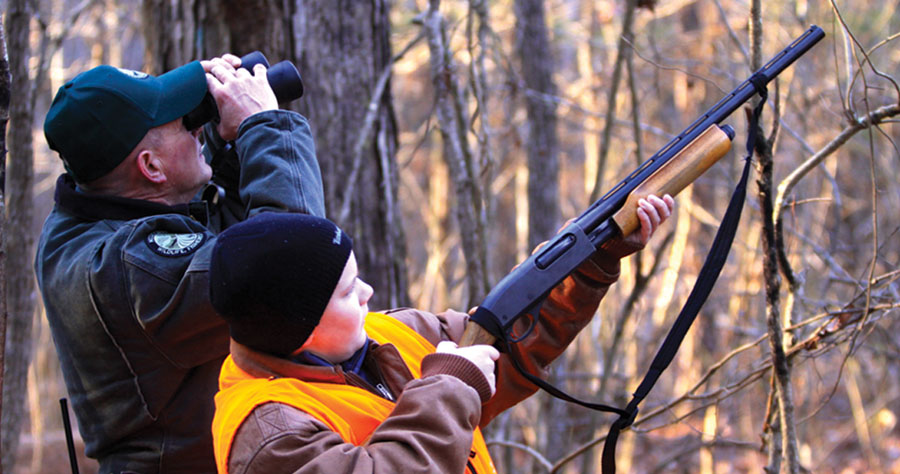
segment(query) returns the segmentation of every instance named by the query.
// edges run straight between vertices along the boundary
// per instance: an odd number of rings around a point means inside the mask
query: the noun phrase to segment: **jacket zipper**
[[[388,389],[381,383],[377,383],[375,388],[381,393],[383,397],[390,401],[394,401],[394,399],[392,395]]]

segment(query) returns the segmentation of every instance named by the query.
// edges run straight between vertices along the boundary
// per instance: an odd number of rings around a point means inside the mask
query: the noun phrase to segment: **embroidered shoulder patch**
[[[174,233],[163,231],[154,231],[148,235],[145,242],[152,251],[162,256],[171,257],[175,257],[184,256],[192,253],[197,250],[206,239],[205,233]]]

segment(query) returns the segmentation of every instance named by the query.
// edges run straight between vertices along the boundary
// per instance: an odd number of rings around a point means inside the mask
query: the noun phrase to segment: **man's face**
[[[156,151],[164,162],[168,188],[170,195],[175,196],[179,202],[188,202],[210,179],[213,172],[200,152],[201,145],[198,138],[201,130],[188,131],[184,126],[181,118],[157,127],[159,133],[155,145]]]
[[[373,288],[358,278],[358,270],[355,255],[351,252],[339,281],[318,324],[302,348],[335,364],[340,363],[348,359],[365,344],[367,337],[363,326],[368,310],[367,302],[373,293]]]

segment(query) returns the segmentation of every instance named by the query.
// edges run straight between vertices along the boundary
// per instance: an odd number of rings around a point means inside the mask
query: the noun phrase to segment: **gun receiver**
[[[651,194],[677,194],[729,151],[734,134],[732,127],[718,125],[757,93],[753,83],[767,84],[824,37],[824,32],[814,25],[669,142],[602,197],[596,201],[583,213],[499,282],[485,298],[471,318],[478,324],[468,324],[459,345],[493,344],[497,333],[508,334],[514,322],[521,316],[529,313],[536,322],[541,304],[549,292],[607,241],[621,235],[628,235],[639,226],[635,211],[637,200]]]

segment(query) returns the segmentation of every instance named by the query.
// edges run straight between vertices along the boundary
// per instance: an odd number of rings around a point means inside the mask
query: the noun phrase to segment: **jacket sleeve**
[[[537,325],[528,337],[513,346],[524,368],[539,377],[545,377],[550,363],[557,358],[591,320],[610,285],[618,279],[621,258],[636,251],[640,248],[619,240],[614,240],[598,251],[552,290],[542,306]],[[534,393],[538,388],[526,380],[514,367],[507,354],[501,354],[496,370],[497,380],[497,392],[483,407],[480,426],[485,426],[497,415]],[[435,315],[415,310],[396,310],[388,313],[408,325],[435,344],[442,340],[460,341],[468,320],[468,315],[453,310]],[[520,334],[526,330],[527,322],[520,319],[514,326],[515,333]]]
[[[451,473],[464,471],[480,415],[480,399],[475,389],[451,375],[435,375],[408,382],[389,417],[377,427],[368,440],[360,446],[347,442],[321,422],[304,412],[280,403],[268,403],[256,407],[240,426],[233,441],[228,464],[230,474],[290,472],[300,473],[337,472],[370,473]]]
[[[298,212],[324,217],[325,213],[322,180],[309,125],[305,117],[295,112],[283,110],[275,110],[256,114],[246,118],[239,128],[236,146],[240,162],[240,198],[247,210],[245,218],[266,210]]]

